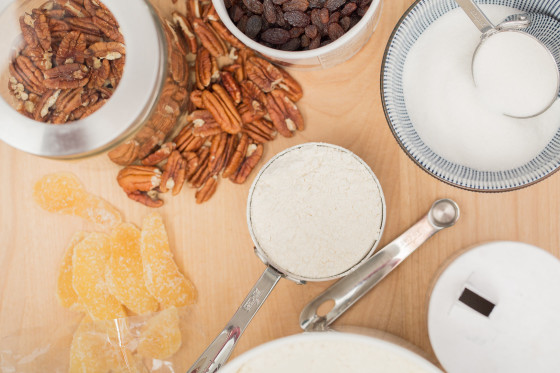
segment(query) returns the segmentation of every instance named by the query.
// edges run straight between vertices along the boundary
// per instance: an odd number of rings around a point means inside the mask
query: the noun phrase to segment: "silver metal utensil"
[[[360,265],[355,271],[338,281],[309,303],[303,310],[300,316],[300,327],[306,331],[316,331],[327,330],[329,325],[376,285],[414,251],[436,233],[455,224],[459,218],[460,212],[458,205],[451,199],[442,199],[435,202],[427,214],[412,227]],[[317,312],[320,306],[329,301],[334,301],[334,307],[324,316],[319,316]]]
[[[474,66],[474,62],[478,52],[483,44],[491,37],[503,32],[516,32],[525,34],[530,36],[546,50],[548,51],[551,59],[557,67],[556,71],[555,80],[557,89],[555,93],[551,95],[550,100],[546,106],[541,110],[526,116],[512,115],[508,113],[503,114],[517,118],[530,118],[541,114],[547,110],[553,105],[560,93],[560,36],[560,22],[553,18],[543,14],[533,13],[518,14],[507,18],[497,25],[494,25],[481,10],[474,0],[455,0],[482,34],[481,39],[473,55],[472,65]]]
[[[374,173],[365,162],[348,150],[334,145],[321,143],[306,143],[288,149],[272,158],[261,170],[255,179],[249,193],[247,205],[247,217],[249,230],[255,246],[255,253],[267,266],[264,272],[247,296],[239,308],[225,327],[188,371],[190,373],[198,373],[215,372],[226,363],[238,340],[279,280],[283,277],[300,284],[304,284],[309,281],[325,281],[339,278],[355,270],[362,263],[373,254],[379,242],[379,238],[374,242],[368,253],[357,263],[342,273],[325,278],[308,278],[290,272],[270,260],[266,253],[260,246],[253,231],[253,224],[251,220],[251,207],[252,197],[256,186],[264,173],[270,165],[285,154],[303,147],[313,146],[334,148],[340,151],[349,153],[363,164],[365,170],[371,174],[373,183],[379,188],[382,208],[381,227],[372,227],[372,229],[380,229],[380,237],[384,228],[386,217],[386,210],[385,201],[381,187]]]

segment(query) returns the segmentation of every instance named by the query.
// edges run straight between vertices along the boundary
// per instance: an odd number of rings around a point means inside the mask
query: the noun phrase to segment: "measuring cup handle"
[[[356,270],[337,282],[322,293],[305,307],[300,316],[300,327],[306,331],[317,330],[324,330],[342,314],[386,276],[415,250],[436,233],[455,224],[459,217],[459,208],[455,202],[448,199],[435,201],[428,214],[400,236],[363,263]],[[324,316],[319,316],[317,312],[319,307],[327,301],[334,301],[334,307]]]
[[[271,267],[267,267],[263,274],[249,293],[235,314],[223,330],[208,347],[188,371],[188,373],[197,373],[216,372],[220,367],[226,363],[232,352],[239,338],[282,276],[280,273]]]
[[[486,16],[474,1],[475,0],[455,0],[458,4],[468,16],[478,29],[483,33],[487,32],[494,28],[494,26],[490,20]]]

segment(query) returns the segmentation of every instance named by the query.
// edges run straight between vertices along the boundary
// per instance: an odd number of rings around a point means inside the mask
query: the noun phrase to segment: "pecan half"
[[[101,88],[109,77],[111,70],[111,66],[109,61],[105,59],[103,60],[94,57],[87,63],[90,67],[91,71],[91,75],[88,84],[87,83],[88,88]]]
[[[117,181],[126,193],[143,192],[147,192],[160,186],[162,174],[160,170],[156,167],[131,165],[120,170],[117,177]]]
[[[75,17],[81,18],[90,16],[90,14],[79,4],[71,0],[54,0],[54,2],[64,9],[67,13],[72,15]]]
[[[264,143],[272,140],[276,137],[277,133],[273,124],[265,119],[258,119],[244,125],[243,131],[247,133],[256,143]]]
[[[195,193],[196,203],[201,204],[207,201],[212,197],[215,192],[217,188],[218,182],[218,177],[215,175],[206,180],[203,186]]]
[[[83,64],[85,56],[85,52],[87,45],[85,35],[78,31],[71,31],[61,40],[56,56],[56,61],[57,65],[62,65],[66,63],[78,63]]]
[[[296,102],[300,100],[303,96],[303,90],[300,84],[286,71],[282,69],[279,69],[283,76],[283,80],[278,84],[278,88],[284,90],[291,101]]]
[[[177,25],[181,31],[186,41],[189,48],[190,53],[196,54],[198,49],[198,43],[192,27],[188,21],[185,16],[184,16],[176,11],[172,13],[172,17],[174,21]]]
[[[249,143],[249,136],[245,133],[243,133],[240,138],[238,143],[233,153],[229,158],[226,163],[225,168],[222,174],[222,177],[227,178],[235,174],[241,165],[246,154]]]
[[[112,24],[101,18],[95,15],[92,19],[94,25],[97,26],[106,37],[113,41],[124,43],[124,39],[123,35],[119,31],[118,26]]]
[[[131,199],[142,204],[146,205],[147,207],[156,208],[163,206],[164,202],[158,198],[157,193],[145,192],[131,192],[126,195]]]
[[[62,124],[67,122],[68,118],[73,111],[82,105],[82,95],[83,89],[81,88],[70,90],[66,90],[61,93],[56,101],[56,109],[52,119],[52,124]]]
[[[34,114],[34,119],[40,121],[44,121],[49,114],[52,107],[54,106],[58,99],[59,93],[60,95],[61,90],[52,90],[44,93],[43,95],[36,105],[37,107]]]
[[[219,71],[216,59],[214,58],[206,48],[201,48],[198,53],[196,57],[195,63],[195,67],[196,85],[199,90],[203,90],[210,85],[211,82],[217,80],[219,77]]]
[[[241,88],[235,79],[232,74],[224,70],[221,74],[222,84],[226,90],[233,100],[235,104],[239,104],[241,102],[242,98]]]
[[[133,140],[130,140],[125,142],[108,152],[109,157],[115,164],[126,166],[130,164],[136,160],[138,156],[139,145],[137,141]]]
[[[92,18],[82,18],[74,17],[72,18],[66,18],[65,21],[71,30],[80,31],[88,35],[92,35],[100,38],[103,34],[99,27],[94,23]],[[87,35],[86,38],[87,40]]]
[[[202,95],[202,91],[200,90],[193,90],[190,95],[190,102],[194,104],[195,107],[199,108],[203,108]]]
[[[21,55],[28,57],[33,63],[36,66],[41,70],[44,71],[52,68],[52,60],[53,52],[45,52],[41,47],[37,46],[35,47],[27,46],[22,50]]]
[[[210,149],[209,163],[208,166],[210,173],[214,174],[218,173],[223,165],[223,161],[226,155],[226,151],[228,140],[229,135],[223,132],[219,135],[217,135],[213,138]]]
[[[45,79],[43,83],[46,88],[51,89],[71,89],[85,86],[89,80],[89,69],[84,65],[76,63],[72,63],[55,67],[44,72]]]
[[[212,176],[212,175],[208,166],[210,153],[209,147],[203,146],[199,151],[198,155],[199,159],[199,164],[197,169],[190,180],[190,184],[195,188],[199,188],[205,183],[208,178]]]
[[[176,144],[172,142],[167,142],[160,147],[157,151],[151,154],[146,157],[141,161],[142,165],[149,166],[154,166],[163,161],[169,158],[169,157],[176,147]]]
[[[89,46],[85,54],[89,57],[95,57],[100,59],[115,60],[120,58],[125,55],[125,47],[123,43],[117,42],[98,42]]]
[[[250,144],[247,149],[246,157],[238,170],[234,176],[230,177],[231,181],[237,184],[243,184],[256,166],[262,157],[264,152],[264,148],[262,144]]]
[[[276,90],[266,95],[267,100],[266,107],[272,122],[280,134],[286,137],[293,137],[293,131],[303,129],[303,118],[297,107],[288,97],[284,91],[280,90]]]
[[[20,28],[22,32],[22,35],[26,44],[32,47],[36,47],[39,46],[39,41],[35,32],[34,25],[35,21],[32,16],[26,13],[22,16],[19,19]]]
[[[215,57],[226,56],[228,53],[226,46],[222,39],[218,37],[214,30],[210,27],[203,21],[200,19],[194,19],[192,22],[193,26],[193,30],[200,40],[202,45],[209,51],[211,55]]]
[[[187,180],[190,180],[198,168],[199,164],[199,156],[194,152],[185,152],[181,154],[187,163]]]
[[[188,121],[193,124],[193,128],[192,133],[196,136],[203,137],[207,137],[216,135],[222,132],[221,126],[217,123],[212,115],[209,111],[205,110],[196,110],[187,116]]]
[[[223,24],[219,19],[215,11],[210,18],[210,13],[208,18],[210,21],[211,26],[215,31],[222,39],[226,41],[234,47],[240,49],[246,48],[246,46],[235,37]]]
[[[245,66],[247,77],[252,81],[264,92],[271,92],[277,85],[283,81],[283,76],[279,69],[277,68],[269,62],[261,58],[253,56],[246,61]]]
[[[233,102],[228,96],[221,86],[214,84],[212,88],[216,91],[215,92],[203,91],[202,98],[204,107],[212,114],[214,118],[220,125],[224,131],[233,134],[238,133],[241,129],[242,124],[240,116]],[[219,89],[223,89],[223,92]]]
[[[182,153],[189,152],[194,152],[198,151],[205,141],[204,139],[193,134],[193,124],[191,123],[186,126],[182,128],[178,135],[172,141],[177,144],[177,150]]]
[[[164,171],[161,177],[161,180],[159,188],[162,193],[166,193],[170,187],[172,190],[172,195],[176,195],[180,192],[185,181],[186,180],[187,164],[186,160],[181,156],[181,153],[175,150],[171,154],[168,159],[166,164],[164,167]]]
[[[255,115],[260,112],[264,112],[264,106],[266,102],[266,98],[264,93],[261,90],[256,84],[249,80],[245,80],[240,83],[242,91],[242,100]]]
[[[28,91],[41,95],[45,92],[45,87],[43,74],[40,69],[39,70],[27,56],[19,56],[10,64],[9,69],[10,73],[18,82],[23,84]]]
[[[39,43],[43,50],[47,51],[51,50],[51,44],[52,40],[48,22],[46,15],[42,13],[38,13],[36,17],[34,24],[34,30],[37,36]]]

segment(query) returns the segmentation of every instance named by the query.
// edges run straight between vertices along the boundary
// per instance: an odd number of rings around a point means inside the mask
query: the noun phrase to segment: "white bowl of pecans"
[[[358,52],[367,42],[375,29],[381,13],[382,0],[212,0],[216,11],[224,24],[244,44],[279,64],[298,69],[315,69],[328,68],[346,61]]]

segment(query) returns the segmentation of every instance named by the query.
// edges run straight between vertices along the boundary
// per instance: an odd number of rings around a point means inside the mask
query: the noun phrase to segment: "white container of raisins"
[[[326,36],[321,44],[325,44],[315,49],[291,51],[285,51],[274,47],[282,47],[278,45],[272,47],[262,44],[256,40],[249,37],[238,28],[230,16],[224,0],[213,0],[214,6],[223,23],[239,40],[252,49],[257,51],[271,60],[283,66],[300,70],[316,70],[329,68],[346,61],[359,52],[369,39],[375,30],[382,10],[382,0],[373,0],[369,3],[369,7],[361,19],[341,36],[334,41],[328,42]],[[343,8],[344,4],[336,10],[329,11],[329,15]],[[274,25],[270,27],[278,27]]]
[[[0,0],[0,116],[0,139],[9,145],[25,152],[40,156],[61,159],[81,158],[115,149],[138,136],[158,111],[169,68],[165,26],[151,5],[146,0],[85,0],[81,1],[41,0]],[[99,43],[114,42],[117,50],[91,52],[92,45]],[[76,68],[75,75],[61,73],[64,66],[69,69]],[[73,78],[81,78],[86,73],[88,82],[76,82]],[[64,43],[72,48],[72,52],[61,52]],[[79,33],[75,40],[67,36],[71,32]],[[100,76],[99,84],[93,82],[95,74]],[[53,82],[61,75],[65,83]],[[33,81],[32,75],[40,81],[40,85]],[[85,49],[76,45],[86,42]],[[24,37],[24,30],[30,30],[30,34]],[[48,35],[42,33],[48,27]],[[100,72],[106,67],[110,71]]]

